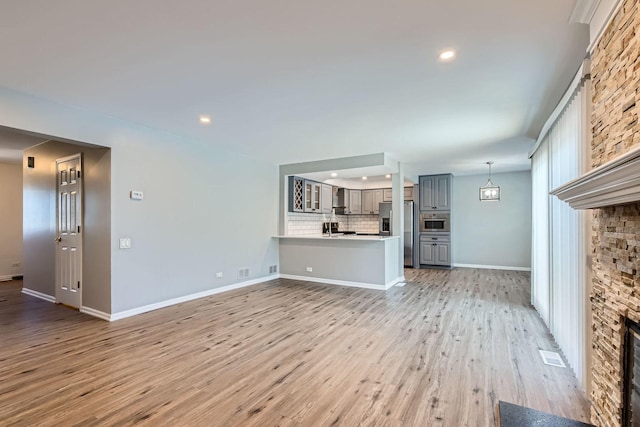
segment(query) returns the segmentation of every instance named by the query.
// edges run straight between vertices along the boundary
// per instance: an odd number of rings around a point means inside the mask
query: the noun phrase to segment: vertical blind
[[[554,196],[549,196],[549,191],[581,175],[586,171],[585,156],[589,143],[588,132],[588,86],[579,85],[575,93],[547,134],[532,157],[533,226],[532,231],[532,302],[549,328],[582,386],[587,388],[590,351],[587,336],[589,326],[585,320],[589,311],[585,266],[586,251],[585,212],[574,210]]]
[[[531,292],[532,304],[537,310],[545,323],[550,326],[550,299],[549,278],[550,270],[549,217],[549,174],[548,151],[548,136],[540,145],[532,158],[532,259]]]

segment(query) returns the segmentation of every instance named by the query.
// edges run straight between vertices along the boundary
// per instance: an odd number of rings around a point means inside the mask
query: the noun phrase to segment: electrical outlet
[[[273,266],[269,266],[269,272],[270,274],[277,273],[277,265],[271,265]]]
[[[221,278],[223,277],[223,273],[222,272],[218,272],[217,274],[216,272],[216,278]]]
[[[249,268],[240,268],[238,271],[238,279],[242,279],[250,277],[249,276]]]
[[[313,271],[312,267],[306,267],[306,272],[311,272]]]
[[[131,249],[132,245],[131,238],[120,238],[119,241],[119,248],[122,249]]]
[[[15,268],[20,267],[21,263],[20,265],[20,262],[12,262],[11,265],[12,268]]]

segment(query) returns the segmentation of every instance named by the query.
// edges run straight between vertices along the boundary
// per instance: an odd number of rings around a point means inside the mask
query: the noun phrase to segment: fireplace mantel
[[[573,209],[592,209],[640,201],[640,147],[631,151],[594,169],[580,177],[565,184],[551,191],[550,194],[555,195],[561,200],[566,201]]]

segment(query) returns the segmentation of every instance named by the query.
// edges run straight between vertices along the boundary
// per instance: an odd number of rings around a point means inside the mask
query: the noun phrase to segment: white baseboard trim
[[[304,281],[326,284],[360,288],[378,290],[387,290],[403,280],[403,277],[399,277],[384,285],[375,284],[360,282],[356,282],[339,280],[295,275],[284,274],[280,274],[280,278],[286,279]]]
[[[84,313],[103,320],[110,321],[112,320],[110,314],[91,308],[90,307],[82,306],[79,311],[82,313]]]
[[[522,267],[505,266],[487,265],[465,264],[458,264],[456,263],[452,265],[455,267],[468,268],[487,269],[500,270],[517,271],[521,271],[530,272],[532,268]]]
[[[115,313],[110,315],[91,309],[92,311],[86,314],[99,313],[109,317],[104,320],[114,321],[122,319],[158,309],[209,296],[265,282],[279,278],[279,274],[277,274],[237,283],[192,294],[163,301]],[[104,317],[96,316],[102,318]]]
[[[23,287],[22,289],[22,293],[53,303],[56,303],[56,298],[53,296]]]

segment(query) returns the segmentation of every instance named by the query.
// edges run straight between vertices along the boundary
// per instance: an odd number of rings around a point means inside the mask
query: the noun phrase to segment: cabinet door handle
[[[432,240],[437,240],[439,238],[432,238]]]
[[[437,246],[437,244],[435,243],[433,243],[432,246]]]

